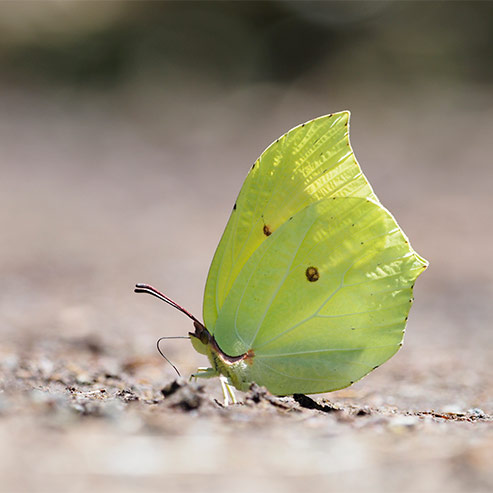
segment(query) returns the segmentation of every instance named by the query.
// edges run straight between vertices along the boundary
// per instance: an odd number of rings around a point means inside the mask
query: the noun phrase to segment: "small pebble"
[[[451,404],[444,406],[441,410],[441,412],[445,413],[456,414],[464,414],[464,410],[463,407],[458,404]]]
[[[4,394],[3,391],[0,391],[0,415],[5,413],[8,411],[11,406],[11,405],[8,399]]]
[[[85,373],[79,373],[81,374],[77,374],[76,379],[77,383],[82,384],[90,384],[94,382],[93,378],[90,377],[89,374]]]
[[[124,403],[119,400],[115,399],[110,399],[112,400],[105,401],[101,403],[100,408],[101,415],[106,418],[112,419],[116,419],[120,417],[124,411],[125,407]]]
[[[53,372],[54,368],[54,363],[50,360],[46,358],[43,358],[39,360],[38,365],[39,370],[44,377],[46,378],[50,377]]]
[[[400,431],[415,428],[419,422],[419,418],[416,416],[397,416],[389,420],[388,427],[394,431]]]
[[[51,400],[52,398],[50,394],[41,390],[37,389],[32,389],[29,393],[29,397],[32,402],[36,403],[40,403],[42,404],[47,402]]]
[[[19,363],[19,357],[15,354],[9,354],[9,355],[2,357],[1,363],[0,363],[3,368],[8,371],[13,371],[18,367]]]
[[[471,408],[473,409],[468,409],[467,413],[471,415],[479,418],[483,418],[486,417],[486,414],[482,409],[478,408]]]

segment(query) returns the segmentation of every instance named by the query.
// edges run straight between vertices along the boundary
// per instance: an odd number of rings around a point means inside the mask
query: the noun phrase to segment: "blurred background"
[[[174,377],[155,351],[156,337],[186,334],[192,327],[185,317],[153,299],[132,294],[135,282],[149,282],[200,317],[207,270],[235,199],[252,162],[277,137],[299,123],[327,113],[348,109],[352,111],[351,138],[356,156],[383,204],[391,210],[417,250],[431,265],[417,283],[404,348],[393,360],[353,388],[368,397],[407,408],[492,409],[491,388],[493,270],[491,266],[492,223],[493,47],[493,3],[487,2],[109,2],[8,2],[0,4],[0,245],[0,354],[4,370],[3,387],[20,385],[4,376],[21,365],[28,370],[71,366],[73,373],[91,371],[93,353],[103,351],[108,373],[130,368],[140,380],[156,386]],[[186,341],[166,345],[166,353],[186,375],[205,362]]]

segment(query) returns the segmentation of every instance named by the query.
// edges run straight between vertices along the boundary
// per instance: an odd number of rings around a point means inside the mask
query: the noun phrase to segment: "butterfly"
[[[349,386],[393,356],[401,346],[411,304],[415,279],[426,269],[428,262],[416,253],[391,213],[380,203],[355,158],[349,139],[349,110],[318,117],[293,128],[269,146],[253,164],[240,191],[210,267],[205,289],[203,308],[203,323],[174,302],[148,285],[137,285],[136,291],[157,295],[188,315],[194,322],[194,331],[189,333],[193,347],[209,359],[210,367],[197,371],[196,377],[222,376],[223,388],[234,399],[231,386],[244,392],[254,381],[276,395],[308,394],[332,391]]]

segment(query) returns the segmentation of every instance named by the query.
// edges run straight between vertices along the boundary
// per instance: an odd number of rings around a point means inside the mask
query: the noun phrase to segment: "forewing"
[[[368,199],[333,197],[310,205],[285,223],[254,252],[235,281],[223,305],[216,324],[215,337],[221,349],[227,354],[234,356],[253,350],[250,368],[252,381],[265,386],[274,394],[313,393],[334,390],[351,384],[393,355],[400,346],[412,298],[412,287],[416,278],[426,267],[426,262],[413,251],[406,237],[389,212],[379,203]]]
[[[294,128],[267,148],[253,166],[244,183],[211,264],[204,295],[204,320],[208,329],[213,333],[218,315],[233,284],[246,262],[264,241],[290,218],[310,204],[332,196],[342,197],[349,196],[376,199],[355,158],[349,142],[348,129],[349,111],[321,117]]]

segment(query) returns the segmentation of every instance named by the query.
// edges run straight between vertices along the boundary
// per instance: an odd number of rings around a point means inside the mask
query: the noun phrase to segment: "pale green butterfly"
[[[181,307],[148,285],[137,285],[136,291],[152,293],[193,318],[195,331],[189,334],[194,348],[208,357],[211,367],[193,375],[199,377],[222,376],[223,388],[233,397],[231,386],[247,391],[252,382],[265,386],[272,394],[319,393],[348,387],[394,355],[402,344],[405,327],[411,305],[414,282],[429,264],[414,251],[391,214],[380,203],[359,166],[350,145],[348,128],[350,113],[345,111],[317,118],[294,128],[270,145],[253,165],[242,187],[210,267],[204,295],[203,324]]]

